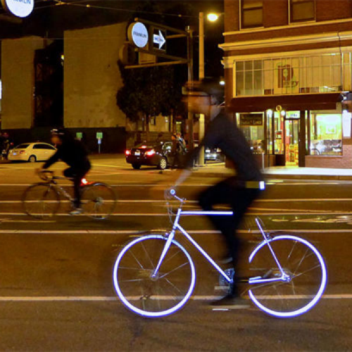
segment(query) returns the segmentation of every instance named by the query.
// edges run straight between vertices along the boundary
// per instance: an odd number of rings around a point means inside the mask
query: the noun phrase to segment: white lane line
[[[250,212],[246,215],[251,216],[306,216],[310,216],[314,215],[319,216],[324,216],[328,215],[337,216],[348,216],[352,214],[352,212],[326,212],[322,211],[316,212],[308,212],[310,211],[298,212],[294,211],[290,212],[270,212],[269,208],[268,211],[262,212]],[[162,213],[114,213],[109,216],[111,217],[166,217],[170,216],[164,212]],[[0,212],[0,216],[28,216],[27,214],[23,213]],[[73,217],[68,213],[57,213],[54,217]],[[88,217],[88,215],[81,214],[79,215],[75,215],[75,217]],[[184,214],[185,217],[194,216],[190,214]],[[202,215],[198,215],[201,216],[206,216]]]
[[[67,234],[102,235],[130,235],[130,237],[138,237],[152,233],[156,233],[169,232],[171,229],[167,229],[147,230],[149,231],[143,230],[38,230],[25,230],[19,229],[15,230],[9,229],[0,230],[0,234],[42,234],[46,235],[59,234],[69,235]],[[327,234],[346,233],[352,233],[352,229],[337,229],[339,230],[333,229],[281,229],[277,230],[273,230],[267,231],[275,236],[275,232],[279,235],[284,233],[288,234],[297,233]],[[195,235],[205,235],[220,234],[220,231],[214,230],[188,230],[187,233]],[[239,230],[236,232],[243,234],[259,234],[262,233],[258,230]]]
[[[113,301],[120,302],[119,298],[116,296],[5,296],[0,298],[0,302],[65,302],[69,301],[78,302],[89,302],[93,301],[100,302]],[[322,296],[322,299],[329,299],[348,300],[352,299],[352,294],[328,294]],[[222,296],[208,295],[196,295],[190,297],[190,300],[199,301],[212,301],[220,298]],[[175,296],[161,296],[156,299],[163,300],[173,300]],[[140,296],[129,296],[127,300],[135,301],[140,300]],[[292,299],[292,296],[282,296],[278,297],[273,295],[272,299],[282,299],[282,297],[286,299]],[[304,298],[308,298],[311,296],[299,296],[298,299]]]

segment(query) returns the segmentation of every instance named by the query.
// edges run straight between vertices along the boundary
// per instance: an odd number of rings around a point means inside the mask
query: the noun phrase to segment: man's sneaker
[[[241,309],[250,307],[248,300],[246,300],[240,297],[231,295],[227,295],[221,299],[210,303],[213,309]]]
[[[77,208],[75,209],[69,213],[71,214],[69,215],[78,215],[82,213],[83,211],[83,209],[81,208]]]

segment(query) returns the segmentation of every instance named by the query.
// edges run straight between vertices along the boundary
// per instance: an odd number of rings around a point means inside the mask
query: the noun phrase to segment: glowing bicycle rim
[[[290,244],[290,251],[286,261],[278,259],[284,271],[289,271],[289,264],[285,264],[294,256],[295,251],[299,250],[299,246],[305,250],[303,257],[294,264],[295,271],[291,271],[292,280],[286,283],[282,281],[273,283],[262,284],[251,284],[252,288],[249,291],[249,296],[256,306],[268,314],[278,317],[285,318],[294,317],[304,313],[314,307],[321,297],[325,289],[327,281],[327,273],[324,261],[318,250],[309,242],[301,238],[288,235],[281,235],[273,238],[270,243],[273,247],[285,243]],[[301,287],[294,284],[296,278],[299,278],[306,274],[311,275],[316,274],[317,290],[311,295],[298,295],[297,292]],[[281,301],[288,308],[290,301],[294,302],[295,298],[297,300],[301,299],[308,301],[302,306],[289,311],[277,310],[267,306],[273,303]],[[252,263],[261,250],[268,247],[263,241],[252,253],[248,261]],[[309,268],[302,272],[297,273],[301,266],[312,259],[316,267]],[[257,293],[256,285],[260,289],[261,288],[270,290],[272,286],[273,295],[261,295]],[[281,288],[285,289],[292,290],[292,294],[288,297],[281,296],[279,292]],[[307,280],[306,285],[310,287],[309,277]],[[271,275],[275,272],[275,268],[271,268]],[[278,250],[274,250],[276,255],[280,255]],[[262,303],[262,299],[266,304]],[[278,272],[277,267],[276,272]]]
[[[191,295],[195,286],[195,269],[193,261],[187,251],[177,241],[172,240],[171,245],[160,267],[160,278],[152,279],[150,275],[160,258],[160,254],[155,257],[150,255],[146,249],[158,247],[162,249],[166,245],[167,238],[160,235],[148,235],[136,239],[129,243],[119,254],[114,265],[113,276],[114,287],[123,304],[129,309],[138,314],[145,317],[162,317],[173,313],[183,307]],[[186,270],[190,280],[188,284],[182,272],[180,284],[185,285],[184,292],[177,288],[179,294],[171,299],[156,295],[154,300],[152,294],[146,297],[143,286],[147,285],[155,287],[159,288],[166,283],[162,281],[165,277],[169,278],[171,274],[176,275],[178,270]],[[145,298],[151,301],[156,309],[152,311],[137,306],[144,305]],[[176,288],[175,283],[171,281],[165,285],[168,291],[175,292]],[[168,272],[164,273],[165,267],[172,265],[173,261],[176,261],[176,267]],[[172,303],[172,306],[163,308],[162,304],[167,301]],[[124,273],[130,274],[132,278],[128,280],[124,280]],[[142,257],[137,255],[138,249],[144,254],[145,262]],[[125,262],[132,262],[132,267],[125,267]],[[126,290],[123,289],[124,282],[131,286]],[[133,295],[126,295],[127,291]]]

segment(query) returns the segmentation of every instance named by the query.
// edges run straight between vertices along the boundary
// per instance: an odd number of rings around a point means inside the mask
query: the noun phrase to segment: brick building
[[[262,152],[268,165],[352,168],[351,114],[346,111],[341,101],[341,93],[352,91],[352,0],[225,0],[225,23],[224,44],[219,45],[224,51],[224,60],[226,87],[226,103],[233,114],[236,122],[244,133],[258,159],[262,160]]]

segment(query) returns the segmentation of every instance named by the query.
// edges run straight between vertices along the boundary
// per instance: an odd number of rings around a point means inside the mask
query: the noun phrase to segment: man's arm
[[[60,151],[58,150],[57,149],[56,153],[49,158],[42,167],[42,169],[46,169],[49,168],[49,167],[60,159]]]

